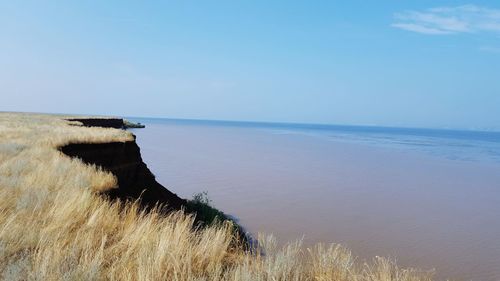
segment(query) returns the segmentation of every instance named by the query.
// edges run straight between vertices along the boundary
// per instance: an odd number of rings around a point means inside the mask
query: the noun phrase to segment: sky
[[[17,111],[199,119],[236,120],[363,125],[500,130],[500,1],[490,1],[343,1],[10,1],[0,0],[0,111]]]

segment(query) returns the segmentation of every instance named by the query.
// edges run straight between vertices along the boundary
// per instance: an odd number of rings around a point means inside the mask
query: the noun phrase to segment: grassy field
[[[292,242],[280,248],[272,236],[259,236],[259,242],[266,255],[253,254],[232,246],[235,238],[230,225],[217,225],[193,231],[193,218],[178,212],[165,217],[156,212],[143,213],[132,203],[122,206],[116,202],[110,202],[99,196],[100,192],[116,187],[116,180],[114,176],[96,167],[83,164],[80,160],[70,158],[58,151],[57,147],[70,143],[96,143],[133,140],[133,136],[125,130],[73,126],[61,116],[30,114],[0,113],[0,279],[6,280],[313,280],[406,281],[431,280],[431,274],[412,269],[401,269],[388,259],[376,257],[369,263],[359,263],[349,250],[337,245],[319,245],[306,249],[298,242]]]

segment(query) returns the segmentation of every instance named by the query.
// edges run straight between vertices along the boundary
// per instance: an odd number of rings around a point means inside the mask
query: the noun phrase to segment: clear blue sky
[[[136,1],[0,1],[0,111],[25,111],[186,118],[401,126],[500,129],[500,2],[496,1],[413,1],[171,1],[167,3]]]

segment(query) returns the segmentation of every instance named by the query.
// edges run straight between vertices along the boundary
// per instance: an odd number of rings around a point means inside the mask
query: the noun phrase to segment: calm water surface
[[[272,233],[282,241],[302,238],[306,246],[318,242],[332,242],[345,244],[361,259],[369,259],[376,255],[394,257],[402,266],[414,266],[426,269],[435,268],[439,278],[453,278],[459,280],[500,280],[500,133],[368,127],[294,125],[129,118],[147,124],[146,129],[134,130],[144,159],[160,182],[183,197],[189,198],[195,193],[206,190],[217,207],[234,216],[252,233]]]

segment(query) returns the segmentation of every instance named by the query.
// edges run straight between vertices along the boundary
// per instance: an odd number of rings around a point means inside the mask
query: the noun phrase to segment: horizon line
[[[188,118],[168,117],[132,116],[122,116],[125,118],[152,119],[159,119],[175,121],[207,122],[222,123],[239,123],[269,125],[290,125],[307,126],[330,127],[347,127],[370,128],[398,129],[419,130],[440,130],[460,132],[472,132],[495,133],[500,133],[500,129],[468,128],[439,127],[402,126],[385,125],[365,124],[350,124],[328,123],[293,122],[281,121],[265,121],[247,120],[213,119]]]
[[[289,122],[285,121],[268,121],[248,120],[226,119],[209,119],[193,118],[171,117],[136,116],[131,116],[111,114],[111,115],[106,114],[86,113],[72,113],[50,112],[39,112],[17,111],[4,111],[0,110],[0,113],[17,113],[57,115],[95,116],[98,117],[118,117],[127,118],[150,119],[163,119],[175,121],[185,121],[208,122],[242,123],[267,125],[287,125],[310,126],[339,127],[348,127],[371,128],[398,129],[427,130],[440,130],[462,132],[472,132],[495,133],[500,133],[500,129],[470,128],[444,127],[405,126],[366,124],[350,124],[328,123],[297,122],[293,121]]]

